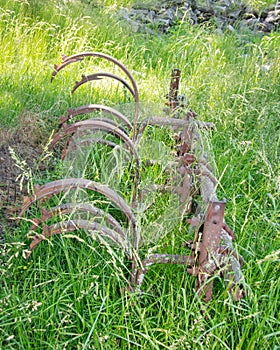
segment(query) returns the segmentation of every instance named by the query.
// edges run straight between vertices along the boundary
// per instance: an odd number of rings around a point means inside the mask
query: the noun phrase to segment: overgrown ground
[[[109,93],[105,94],[102,86],[82,89],[71,98],[69,86],[81,75],[71,68],[51,84],[50,78],[54,63],[59,63],[61,54],[70,54],[82,51],[101,51],[116,57],[132,71],[139,85],[141,101],[163,105],[168,86],[171,68],[178,67],[182,70],[181,90],[186,95],[191,108],[199,114],[199,119],[217,124],[211,139],[219,180],[218,196],[227,198],[226,220],[236,234],[236,248],[244,259],[243,270],[247,288],[247,296],[239,302],[234,302],[218,280],[213,299],[207,306],[194,294],[195,282],[180,266],[155,267],[148,272],[141,298],[119,293],[127,278],[126,263],[119,252],[115,261],[105,248],[93,242],[91,247],[72,238],[56,239],[53,245],[41,244],[27,261],[22,256],[29,242],[26,236],[30,225],[27,221],[12,229],[2,220],[4,236],[1,244],[0,335],[0,347],[4,349],[113,349],[117,348],[170,349],[278,349],[280,345],[279,299],[280,279],[279,240],[280,230],[279,199],[280,177],[279,169],[280,91],[279,77],[280,33],[272,33],[266,36],[232,32],[219,36],[211,26],[194,28],[180,23],[166,36],[151,36],[131,33],[112,15],[121,3],[106,2],[106,6],[91,7],[81,2],[1,1],[0,23],[1,39],[1,86],[0,91],[1,149],[7,153],[7,145],[12,146],[20,157],[32,159],[33,167],[32,182],[41,184],[61,177],[61,168],[52,165],[53,170],[40,173],[34,155],[26,154],[22,149],[35,150],[36,154],[46,143],[53,128],[69,106],[79,106],[90,101],[117,104],[120,100],[129,102],[123,92],[108,85]],[[183,238],[172,235],[155,243],[163,253],[166,247],[173,252]],[[90,72],[97,69],[99,62],[91,61]]]

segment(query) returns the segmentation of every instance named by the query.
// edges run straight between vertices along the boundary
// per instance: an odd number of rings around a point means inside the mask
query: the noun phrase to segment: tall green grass
[[[0,22],[1,40],[1,65],[0,114],[1,126],[15,127],[27,112],[39,126],[44,128],[45,142],[61,115],[65,114],[67,107],[96,102],[116,104],[120,101],[127,102],[122,90],[116,91],[111,85],[86,87],[72,97],[69,92],[75,80],[79,79],[86,66],[89,73],[112,68],[93,59],[89,65],[78,64],[60,73],[51,85],[50,78],[54,63],[59,63],[61,53],[69,55],[81,51],[101,51],[114,56],[128,66],[138,83],[142,101],[164,106],[171,68],[177,67],[182,70],[181,92],[185,94],[190,107],[199,114],[199,119],[214,122],[217,128],[208,136],[216,162],[217,176],[220,180],[219,196],[227,198],[226,221],[236,234],[236,248],[244,259],[243,271],[246,283],[247,296],[239,302],[234,302],[226,291],[222,281],[217,281],[213,298],[207,306],[195,295],[195,281],[181,266],[155,266],[148,271],[141,297],[119,292],[125,287],[129,274],[127,262],[121,251],[112,252],[95,241],[90,242],[84,232],[68,237],[55,237],[50,244],[42,243],[27,261],[22,256],[29,242],[26,236],[31,223],[25,221],[11,232],[7,227],[5,243],[1,245],[0,334],[0,347],[4,349],[188,349],[276,349],[280,348],[279,319],[279,240],[280,224],[279,191],[280,187],[279,158],[279,126],[279,77],[280,37],[278,32],[263,36],[234,32],[218,35],[214,28],[191,27],[182,23],[167,36],[134,34],[128,31],[126,25],[109,13],[110,5],[127,5],[108,1],[106,10],[78,2],[2,1]],[[154,244],[158,245],[157,251],[177,250],[181,237],[172,234]],[[53,172],[45,172],[45,178],[35,178],[40,183],[63,177],[63,171],[58,168]]]

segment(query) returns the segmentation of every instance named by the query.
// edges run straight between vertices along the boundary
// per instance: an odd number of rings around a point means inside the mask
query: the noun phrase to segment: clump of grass
[[[260,13],[265,10],[269,8],[273,8],[273,6],[276,6],[277,2],[278,1],[272,0],[246,0],[245,3],[246,3],[252,8],[259,13]]]

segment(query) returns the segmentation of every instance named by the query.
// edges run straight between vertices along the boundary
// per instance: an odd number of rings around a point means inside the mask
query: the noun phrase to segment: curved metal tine
[[[110,133],[118,137],[123,140],[126,145],[127,145],[131,152],[134,156],[136,165],[136,177],[138,181],[140,177],[140,159],[137,151],[133,143],[129,137],[123,132],[118,128],[110,124],[103,121],[99,121],[94,119],[90,119],[88,120],[82,121],[69,125],[65,125],[62,133],[56,132],[50,144],[48,149],[51,150],[55,145],[58,142],[63,138],[68,135],[74,134],[77,130],[81,130],[86,129],[84,130],[98,131],[102,130],[108,133]]]
[[[90,105],[86,105],[78,107],[74,109],[70,108],[68,109],[68,113],[66,117],[61,118],[60,126],[64,124],[66,121],[72,117],[75,117],[79,115],[87,114],[92,113],[95,111],[100,111],[113,115],[119,121],[127,126],[130,131],[133,127],[129,120],[121,113],[113,108],[102,105],[96,104],[88,104]]]
[[[89,203],[68,203],[53,207],[47,210],[42,208],[42,214],[40,218],[33,219],[33,224],[29,230],[34,230],[41,224],[45,222],[55,216],[67,214],[73,214],[77,212],[82,212],[91,214],[95,218],[103,220],[109,225],[125,240],[126,235],[125,231],[116,219],[111,215]]]
[[[117,232],[107,227],[95,222],[91,222],[87,220],[68,220],[70,221],[60,222],[50,226],[44,225],[43,231],[41,235],[36,235],[33,239],[30,245],[28,257],[34,248],[42,241],[46,238],[48,238],[54,235],[61,234],[67,232],[71,232],[79,229],[83,229],[88,230],[93,232],[97,232],[101,235],[111,239],[115,243],[123,248],[127,253],[129,248],[127,242],[122,240],[119,236]]]
[[[82,75],[82,79],[80,81],[76,81],[75,85],[72,89],[71,92],[72,94],[82,85],[90,81],[100,80],[104,78],[104,77],[108,77],[118,81],[122,83],[129,91],[135,100],[135,95],[133,90],[127,82],[122,78],[114,74],[105,72],[100,72],[98,73],[92,74],[85,76],[87,75]]]
[[[62,55],[62,64],[58,65],[59,64],[54,64],[54,71],[52,72],[51,83],[54,79],[54,78],[58,72],[71,63],[73,63],[84,60],[84,58],[83,56],[79,57],[75,57],[71,58],[66,56],[67,55]]]
[[[89,138],[84,139],[80,139],[78,145],[72,140],[71,139],[67,147],[63,153],[61,159],[63,160],[70,153],[74,152],[77,148],[77,146],[83,147],[83,148],[87,146],[88,145],[93,145],[94,143],[98,143],[120,151],[121,150],[119,146],[115,143],[111,141],[104,139],[98,138],[94,138],[94,136]],[[125,150],[124,157],[125,161],[129,162],[131,160],[126,148],[123,149]]]
[[[64,55],[62,58],[62,62],[63,61],[61,65],[56,65],[54,66],[55,70],[53,71],[51,81],[52,81],[58,72],[65,67],[70,64],[84,59],[84,57],[97,57],[105,59],[117,65],[127,76],[132,84],[133,89],[135,98],[134,122],[133,127],[133,141],[135,141],[137,124],[138,120],[139,110],[139,94],[137,85],[134,79],[129,71],[124,65],[114,58],[108,55],[98,52],[83,52],[68,57]]]
[[[23,215],[31,206],[31,205],[40,200],[45,198],[49,198],[59,193],[81,188],[81,189],[85,189],[95,191],[103,195],[112,201],[116,207],[120,209],[124,214],[128,220],[131,225],[132,233],[133,231],[135,242],[137,238],[136,235],[136,220],[131,209],[124,200],[121,196],[107,186],[100,184],[100,183],[89,180],[77,178],[69,178],[50,182],[42,186],[35,188],[33,195],[29,197],[25,197],[23,203],[21,211],[19,214],[19,219],[17,220],[17,224]]]
[[[127,135],[127,133],[126,129],[122,126],[117,124],[114,120],[105,118],[101,118],[97,117],[98,118],[91,118],[86,120],[89,121],[102,121],[107,123],[111,125],[116,128],[118,128],[124,133]]]
[[[53,71],[51,80],[53,80],[57,73],[68,65],[75,62],[83,60],[86,57],[97,57],[105,59],[117,65],[127,76],[132,84],[135,98],[135,102],[139,102],[139,94],[136,82],[135,81],[128,69],[120,62],[111,56],[108,55],[100,52],[84,52],[76,54],[67,57],[65,54],[62,58],[62,64],[54,66],[55,70]]]

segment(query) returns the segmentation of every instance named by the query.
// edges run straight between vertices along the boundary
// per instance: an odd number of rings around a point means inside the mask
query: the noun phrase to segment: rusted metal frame
[[[194,260],[192,257],[183,255],[163,254],[152,254],[145,258],[141,263],[141,267],[136,272],[134,281],[131,281],[130,284],[129,289],[133,291],[133,286],[137,288],[138,288],[142,285],[145,275],[148,270],[149,267],[155,264],[182,264],[188,266],[193,266],[194,262]]]
[[[76,116],[81,115],[92,113],[96,111],[101,111],[107,113],[105,114],[110,114],[113,116],[127,127],[129,131],[132,130],[133,127],[128,118],[118,111],[110,107],[104,106],[105,105],[94,104],[90,104],[88,105],[80,106],[76,108],[69,108],[68,110],[68,114],[65,116],[61,117],[61,120],[59,124],[59,128],[66,122],[71,118]]]
[[[62,192],[65,192],[76,189],[82,189],[91,190],[99,193],[103,195],[109,199],[124,213],[127,218],[132,230],[134,240],[137,244],[136,227],[136,220],[132,211],[123,198],[114,191],[108,187],[97,182],[89,180],[83,179],[69,178],[50,182],[42,186],[38,187],[34,189],[34,194],[29,197],[25,197],[19,217],[18,221],[20,220],[26,211],[30,208],[32,204],[43,199],[51,197]]]
[[[242,279],[242,275],[239,263],[240,258],[235,254],[231,243],[234,235],[224,221],[224,209],[225,203],[217,200],[215,191],[216,185],[216,179],[208,162],[207,157],[203,152],[202,156],[196,162],[197,171],[199,171],[200,181],[199,191],[201,196],[203,205],[207,207],[207,214],[215,203],[215,210],[221,207],[216,203],[221,203],[222,209],[220,214],[219,227],[213,225],[217,225],[217,221],[213,219],[212,214],[207,216],[202,222],[202,216],[200,215],[197,232],[199,234],[199,227],[203,224],[203,231],[201,234],[203,243],[208,236],[216,243],[212,246],[207,247],[207,251],[206,258],[202,261],[203,253],[205,256],[205,246],[198,241],[198,235],[195,239],[194,244],[195,248],[192,253],[193,265],[187,271],[198,277],[198,289],[200,294],[205,293],[205,299],[208,300],[212,297],[212,287],[213,283],[208,283],[208,278],[215,275],[217,273],[228,276],[234,274],[233,281],[225,280],[231,290],[235,289],[233,296],[236,300],[244,295],[243,290],[238,285]],[[188,166],[193,154],[185,153],[189,151],[195,153],[197,146],[197,142],[200,137],[197,132],[198,122],[194,119],[197,114],[189,110],[185,115],[185,121],[181,135],[181,144],[178,162],[182,164],[184,180],[181,187],[189,193],[190,188],[186,189],[186,176],[190,176]],[[171,113],[179,106],[178,101],[178,88],[179,82],[173,79],[170,90],[170,99]],[[167,125],[171,121],[155,120],[148,118],[140,126],[138,135],[141,135],[146,125],[154,123],[156,125]],[[178,123],[175,128],[179,130]],[[138,285],[141,281],[136,279]],[[214,230],[210,230],[212,224]],[[206,125],[213,128],[213,125]],[[194,160],[195,159],[191,159],[191,164]],[[223,245],[228,248],[224,249]],[[199,258],[196,257],[197,252]]]
[[[201,123],[194,120],[196,114],[190,111],[185,114],[185,120],[153,117],[145,119],[140,126],[138,134],[138,141],[147,125],[170,126],[177,130],[182,128],[179,150],[177,159],[178,165],[178,171],[182,177],[182,186],[176,190],[181,193],[181,201],[184,202],[190,192],[189,180],[194,178],[195,170],[199,170],[199,184],[198,188],[202,199],[202,204],[198,216],[187,221],[197,228],[192,248],[192,256],[186,256],[159,254],[154,254],[148,257],[141,262],[137,254],[138,243],[136,233],[136,220],[132,225],[134,236],[134,252],[132,256],[132,265],[131,286],[135,288],[141,285],[148,267],[156,263],[179,263],[187,265],[187,271],[197,277],[197,285],[198,293],[204,296],[207,301],[211,299],[213,282],[211,277],[219,274],[223,275],[236,301],[244,295],[243,290],[239,286],[242,276],[239,257],[234,251],[232,245],[233,233],[226,224],[224,218],[225,201],[218,201],[215,193],[216,181],[206,157],[204,151],[200,158],[196,160],[197,168],[190,172],[189,163],[194,163],[194,153],[197,148],[201,150],[197,142],[199,138],[197,127]],[[179,77],[179,72],[174,70],[170,86],[169,101],[171,112],[175,112],[179,105],[178,97]],[[64,230],[74,230],[78,222],[53,225],[51,229],[46,225],[43,230],[43,236],[48,237],[48,234],[58,234]],[[53,79],[59,70],[69,64],[80,60],[87,56],[103,57],[103,54],[95,53],[84,53],[64,58],[61,66],[55,66],[56,70],[53,74]],[[26,198],[20,216],[37,200],[44,197],[48,197],[61,191],[54,189],[50,192],[37,191],[31,199]],[[122,139],[120,135],[112,131],[112,123],[95,119],[92,130],[102,130],[113,133]],[[135,94],[136,105],[133,129],[133,141],[135,141],[136,133],[136,125],[138,118],[138,105],[137,94]],[[88,229],[88,220],[81,223],[82,228]],[[69,134],[73,133],[70,126],[64,125],[64,132],[69,129]],[[131,224],[131,217],[121,208]],[[63,186],[62,191],[70,189],[74,186],[68,187]],[[203,217],[203,210],[206,206],[206,218]],[[98,74],[94,74],[92,79],[98,79]],[[120,245],[117,239],[113,235],[113,240]],[[91,123],[86,121],[83,125],[87,126]],[[65,136],[57,135],[58,140]],[[84,179],[71,179],[78,182]],[[81,124],[75,126],[78,131]]]
[[[134,79],[129,71],[124,65],[114,58],[108,55],[98,52],[81,52],[83,53],[76,54],[68,57],[64,55],[62,57],[62,64],[60,65],[56,65],[54,66],[55,70],[53,71],[51,81],[52,81],[58,72],[69,64],[70,64],[74,62],[82,60],[85,57],[97,57],[105,59],[115,64],[126,74],[130,81],[132,85],[134,93],[135,103],[134,116],[134,120],[132,132],[132,137],[133,141],[135,141],[136,135],[136,129],[138,120],[139,110],[139,94],[137,85]]]
[[[244,295],[243,291],[238,285],[242,277],[239,262],[240,258],[236,256],[230,243],[233,238],[233,233],[224,221],[224,212],[225,202],[219,202],[216,198],[215,190],[216,182],[214,175],[205,155],[203,154],[200,159],[196,160],[197,170],[200,177],[200,188],[198,189],[201,195],[203,204],[207,205],[207,215],[203,222],[201,216],[196,224],[198,228],[197,233],[199,233],[199,228],[203,223],[204,230],[200,233],[203,243],[199,243],[197,235],[193,244],[194,248],[192,254],[187,261],[189,262],[187,272],[197,277],[197,287],[199,295],[203,294],[206,301],[210,300],[212,296],[213,281],[208,282],[209,277],[219,274],[230,276],[234,274],[233,279],[226,281],[229,286],[229,290],[232,290],[234,299],[238,299]],[[181,190],[177,189],[182,192],[182,199],[186,199],[191,187],[186,185],[186,181],[190,184],[185,177],[190,176],[189,164],[195,161],[194,153],[199,138],[197,134],[197,124],[193,122],[193,115],[187,115],[187,121],[176,123],[177,127],[179,123],[183,128],[181,135],[181,144],[185,146],[181,150],[177,159],[183,178]],[[132,273],[131,285],[136,285],[138,289],[143,281],[146,271],[146,259],[137,271]],[[225,244],[228,249],[224,249],[220,242]],[[162,122],[160,120],[155,119],[155,124]],[[163,123],[168,126],[169,120]],[[192,153],[184,153],[189,149]],[[153,263],[158,263],[157,257]],[[165,263],[169,263],[168,258]],[[212,243],[208,244],[210,240]]]
[[[177,165],[176,169],[178,174],[181,176],[181,181],[179,185],[177,185],[177,193],[181,195],[180,200],[181,204],[180,209],[182,215],[190,212],[191,210],[192,199],[194,195],[197,191],[194,184],[194,178],[198,171],[196,167],[196,158],[193,152],[189,153],[191,149],[190,143],[191,144],[193,129],[196,122],[197,121],[193,118],[197,115],[192,113],[188,112],[184,114],[185,119],[184,120],[185,123],[178,137],[176,151],[177,149],[177,158],[176,156]]]
[[[104,78],[104,77],[108,77],[118,81],[122,83],[129,91],[133,97],[134,99],[135,97],[135,95],[133,90],[127,82],[122,78],[114,74],[105,72],[101,72],[93,74],[87,75],[82,75],[82,79],[80,81],[76,81],[75,85],[72,89],[71,92],[72,94],[82,85],[90,81],[100,80]]]
[[[149,126],[170,127],[176,131],[185,127],[190,123],[190,119],[181,119],[166,117],[151,116],[144,119],[141,123],[138,129],[137,138],[136,144],[137,143],[139,143],[145,129],[148,125]],[[212,129],[215,125],[212,123],[198,121],[193,119],[192,122],[196,124],[199,128],[208,128]]]
[[[34,249],[39,243],[53,235],[64,234],[62,233],[75,231],[79,229],[84,229],[89,231],[96,232],[101,235],[111,239],[115,243],[123,248],[128,253],[128,247],[127,243],[121,238],[117,232],[99,223],[95,222],[91,222],[87,220],[68,220],[70,221],[60,222],[50,226],[44,225],[41,235],[36,235],[33,240],[30,246],[30,251],[28,257]]]
[[[241,298],[244,294],[242,283],[243,278],[239,261],[239,256],[236,260],[234,250],[232,246],[232,242],[234,235],[232,231],[227,225],[224,218],[225,200],[221,202],[217,199],[216,192],[216,187],[217,181],[213,174],[206,155],[204,150],[197,161],[199,172],[199,185],[197,186],[200,194],[202,206],[197,214],[195,227],[197,227],[194,239],[194,243],[198,248],[198,243],[200,248],[195,250],[192,255],[195,259],[196,267],[187,272],[197,274],[197,288],[199,294],[203,294],[206,301],[210,300],[212,296],[213,279],[208,283],[209,278],[218,274],[226,276],[233,275],[233,281],[226,282],[231,290],[234,299]],[[199,137],[197,130],[194,125],[191,131],[192,135],[190,138],[191,146],[191,152],[194,153],[196,148],[202,149],[198,143]],[[206,207],[206,218],[201,214]],[[221,247],[227,246],[227,249],[222,252]],[[203,227],[202,233],[199,227]],[[219,220],[214,217],[217,216]]]
[[[194,246],[196,247],[193,251],[189,261],[194,263],[187,268],[187,272],[198,277],[197,286],[199,294],[205,294],[203,298],[207,301],[211,299],[212,293],[213,282],[208,282],[209,277],[219,274],[224,274],[225,266],[227,276],[234,274],[234,280],[226,282],[229,286],[229,290],[232,290],[234,299],[236,300],[244,295],[243,291],[237,284],[240,282],[242,274],[240,269],[239,260],[235,255],[232,246],[226,250],[222,250],[220,243],[223,236],[223,244],[226,238],[231,241],[233,237],[233,233],[224,221],[224,207],[219,221],[220,226],[216,228],[217,222],[211,216],[207,217],[203,223],[199,221],[203,218],[198,219],[200,224],[197,224],[198,228],[203,224],[204,229],[201,235],[203,243],[207,238],[214,239],[215,245],[207,247],[198,242],[198,237],[195,238]],[[183,152],[189,150],[194,153],[199,137],[197,134],[197,123],[193,122],[193,115],[189,114],[186,121],[183,123],[176,121],[173,125],[176,123],[175,127],[182,126],[183,130],[181,134],[181,142],[184,146],[181,150],[180,156],[178,156],[178,161],[182,168],[181,173],[184,178],[182,185],[182,199],[186,199],[186,192],[190,193],[190,186],[186,186],[185,177],[190,174],[189,163],[193,163],[195,159],[194,154]],[[205,155],[203,154],[196,162],[198,167],[197,171],[200,177],[200,183],[202,188],[199,189],[204,205],[208,205],[207,210],[211,209],[213,202],[218,207],[218,203],[225,207],[225,202],[219,202],[216,198],[215,190],[216,182],[214,175]],[[132,273],[131,285],[134,283],[137,287],[141,286],[145,275],[146,269],[143,267]],[[148,118],[139,129],[142,131],[149,124]],[[161,125],[162,121],[154,118],[155,125]],[[207,251],[205,261],[200,261]],[[168,121],[164,120],[163,125],[170,125]],[[208,231],[212,224],[212,230]],[[227,243],[228,248],[230,243]]]
[[[124,230],[117,220],[113,216],[99,208],[98,208],[92,204],[86,203],[67,203],[48,209],[42,208],[42,214],[40,218],[36,218],[32,220],[33,224],[29,230],[34,230],[40,225],[50,219],[56,216],[61,216],[66,214],[70,214],[72,215],[76,213],[87,213],[91,215],[96,219],[106,222],[109,225],[124,239],[125,239],[126,234]]]

